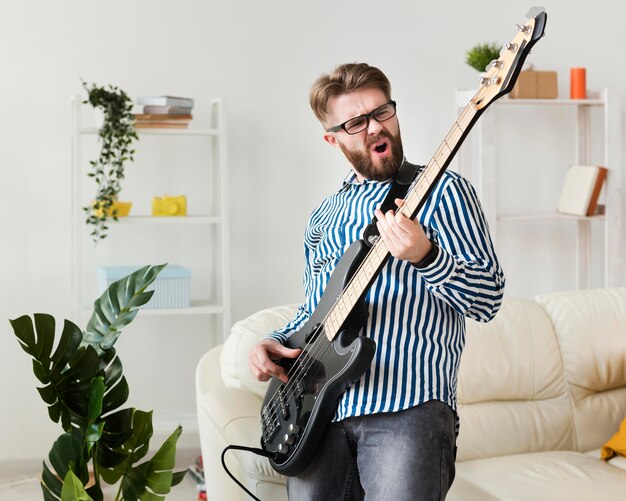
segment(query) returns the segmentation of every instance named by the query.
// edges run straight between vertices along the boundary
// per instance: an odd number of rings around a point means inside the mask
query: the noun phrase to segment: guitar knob
[[[293,434],[298,434],[300,430],[300,426],[295,424],[290,424],[288,427],[288,431]]]
[[[490,78],[483,76],[482,76],[479,81],[479,82],[481,86],[485,86],[489,84],[490,82]]]
[[[508,43],[504,44],[504,49],[512,52],[516,52],[518,47],[518,46],[516,43],[506,42]]]
[[[277,452],[281,454],[287,454],[288,450],[289,452],[289,448],[287,445],[280,443],[277,448]]]
[[[523,32],[521,33],[527,34],[530,32],[531,28],[529,25],[525,25],[523,26],[519,24],[517,24],[518,31]]]
[[[287,445],[289,445],[293,444],[294,440],[294,436],[288,433],[284,435],[283,439],[283,443]]]

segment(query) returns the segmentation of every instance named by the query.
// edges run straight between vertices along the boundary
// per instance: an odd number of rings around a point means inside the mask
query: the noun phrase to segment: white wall
[[[343,62],[365,61],[383,68],[393,83],[407,156],[415,162],[426,162],[454,120],[453,89],[476,87],[477,74],[464,63],[464,50],[481,41],[508,41],[527,10],[516,2],[478,0],[461,2],[371,1],[314,2],[237,0],[207,1],[108,0],[3,1],[0,14],[1,108],[1,181],[4,209],[0,222],[1,275],[0,318],[7,319],[38,311],[51,312],[60,320],[69,314],[70,190],[70,145],[69,96],[81,91],[80,80],[118,85],[132,96],[167,94],[191,96],[196,99],[195,123],[206,124],[209,99],[220,95],[226,100],[230,142],[229,147],[233,313],[234,321],[262,307],[301,300],[301,240],[307,215],[322,196],[337,186],[348,168],[344,160],[321,141],[321,130],[308,107],[308,86],[320,74]],[[560,95],[568,96],[568,67],[587,66],[589,88],[611,87],[626,101],[626,74],[620,40],[626,5],[607,0],[599,0],[584,7],[566,0],[545,1],[548,17],[547,35],[530,55],[536,68],[558,70]],[[137,322],[118,346],[130,380],[132,403],[165,415],[178,407],[188,415],[193,411],[193,366],[198,357],[199,336],[187,341],[186,333],[206,327],[197,321],[180,326],[180,332],[149,332]],[[6,322],[0,341],[0,459],[45,456],[59,429],[49,421],[35,389],[30,365]],[[537,229],[527,243],[529,259],[540,248],[560,257],[554,278],[546,272],[535,282],[528,278],[529,262],[503,257],[511,295],[530,294],[574,287],[569,230]],[[559,146],[567,163],[574,157],[565,117],[558,113],[540,119],[550,141]],[[497,156],[514,173],[543,159],[524,159],[521,151]],[[521,128],[501,131],[513,147],[512,135],[538,128],[529,115]],[[150,345],[149,356],[139,356],[142,344]],[[532,186],[524,179],[518,198]],[[593,284],[599,284],[599,270],[594,271]],[[176,361],[162,364],[175,351]]]

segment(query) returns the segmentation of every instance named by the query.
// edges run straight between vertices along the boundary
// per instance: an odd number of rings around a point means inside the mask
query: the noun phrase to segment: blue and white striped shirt
[[[482,210],[474,189],[468,181],[454,172],[445,171],[417,217],[429,239],[439,246],[438,256],[429,266],[419,269],[408,262],[390,257],[367,293],[369,316],[362,333],[376,341],[377,349],[371,366],[356,383],[349,387],[341,397],[333,420],[338,421],[348,417],[403,410],[433,399],[443,401],[456,410],[456,392],[458,368],[465,337],[465,316],[484,322],[493,319],[501,304],[505,279],[497,259]],[[304,276],[305,301],[294,318],[286,327],[268,336],[282,343],[305,323],[315,309],[334,269],[348,246],[360,238],[373,216],[375,208],[381,205],[392,183],[366,180],[360,184],[353,173],[345,179],[341,189],[324,200],[312,213],[305,233],[304,246],[306,264]]]

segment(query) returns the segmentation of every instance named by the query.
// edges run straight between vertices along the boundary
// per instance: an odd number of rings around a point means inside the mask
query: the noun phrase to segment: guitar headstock
[[[492,61],[486,69],[486,73],[481,76],[480,82],[481,86],[470,102],[477,110],[486,108],[491,103],[512,90],[526,58],[534,45],[544,34],[547,15],[541,7],[534,7],[527,15],[528,21],[523,25],[517,25],[518,32],[512,40],[504,45],[497,60]]]

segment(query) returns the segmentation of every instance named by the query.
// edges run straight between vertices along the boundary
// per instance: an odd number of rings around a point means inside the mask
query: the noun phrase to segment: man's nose
[[[368,126],[368,134],[372,135],[376,135],[382,130],[382,126],[380,122],[376,121],[374,118],[370,118]]]

